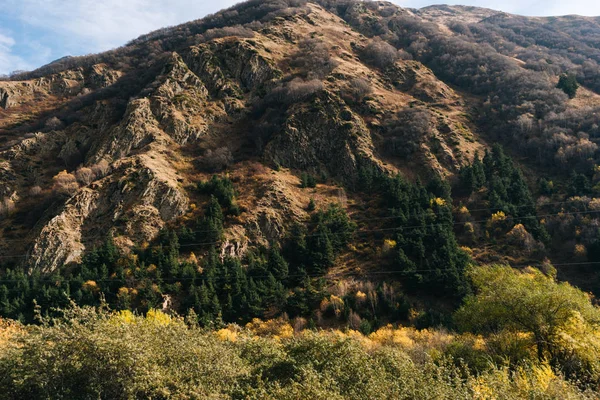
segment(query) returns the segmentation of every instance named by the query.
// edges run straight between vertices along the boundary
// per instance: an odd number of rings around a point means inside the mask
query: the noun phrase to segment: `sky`
[[[197,19],[235,4],[238,0],[0,0],[0,75],[19,70],[31,70],[67,55],[82,55],[104,51],[120,46],[132,39],[156,29]],[[460,4],[491,8],[511,13],[534,16],[575,14],[593,16],[600,16],[600,0],[464,0],[446,2],[450,4]],[[391,0],[400,6],[417,8],[440,3],[440,1],[422,0]]]

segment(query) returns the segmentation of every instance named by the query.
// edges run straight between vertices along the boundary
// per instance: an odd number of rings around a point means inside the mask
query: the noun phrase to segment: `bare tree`
[[[69,173],[65,170],[56,175],[53,179],[53,191],[59,194],[68,195],[70,196],[76,193],[79,188],[79,185],[76,178],[73,174]]]
[[[85,186],[89,185],[93,181],[95,177],[93,172],[92,169],[85,167],[81,167],[76,171],[75,175],[77,180],[80,184]]]
[[[107,161],[103,159],[96,164],[91,167],[93,173],[96,179],[99,179],[105,176],[109,173],[110,169],[110,165]]]
[[[348,88],[344,92],[345,97],[349,97],[353,101],[357,103],[361,102],[365,97],[372,93],[373,90],[371,84],[366,80],[362,78],[353,78],[349,83]]]
[[[63,128],[64,126],[63,122],[55,116],[47,120],[44,126],[45,130],[48,131],[59,130]]]
[[[213,172],[222,170],[228,167],[233,161],[233,155],[228,147],[224,147],[213,150],[208,150],[205,155],[201,158],[200,162],[203,167]]]
[[[36,185],[36,186],[31,187],[29,191],[29,195],[34,197],[39,195],[43,192],[42,191],[41,187]]]
[[[400,58],[400,55],[398,51],[395,47],[384,41],[375,39],[370,42],[365,48],[361,54],[367,63],[374,65],[380,68],[386,68],[392,64]]]

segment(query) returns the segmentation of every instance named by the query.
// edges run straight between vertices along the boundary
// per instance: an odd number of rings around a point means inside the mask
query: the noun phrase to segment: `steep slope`
[[[597,20],[577,17],[527,18],[474,7],[436,6],[413,10],[378,1],[250,1],[207,18],[144,35],[120,49],[94,56],[68,58],[0,83],[0,277],[17,285],[0,285],[0,314],[33,319],[32,300],[43,296],[45,310],[65,302],[64,292],[83,304],[99,304],[103,297],[114,307],[146,310],[154,306],[183,313],[192,308],[203,324],[289,314],[324,325],[363,319],[374,326],[390,320],[436,325],[470,291],[466,270],[470,263],[506,262],[516,267],[534,265],[552,275],[556,263],[560,276],[596,292],[600,278],[593,266],[600,261],[598,144],[600,140]],[[581,87],[570,95],[557,87],[560,78]]]
[[[112,97],[110,92],[97,100],[92,96],[130,71],[115,71],[103,64],[71,70],[31,81],[2,83],[4,140],[15,134],[16,144],[8,143],[4,153],[2,191],[7,207],[3,223],[6,239],[21,243],[4,242],[3,257],[28,255],[22,265],[48,272],[79,259],[84,250],[104,239],[102,233],[111,232],[125,247],[152,240],[165,224],[189,212],[189,186],[196,178],[193,165],[199,151],[233,153],[235,161],[260,160],[270,165],[325,174],[353,185],[361,165],[372,165],[383,171],[403,170],[405,164],[387,148],[390,139],[401,141],[405,131],[390,128],[409,106],[420,110],[432,137],[423,137],[417,126],[412,164],[424,172],[454,173],[476,146],[466,141],[473,138],[461,99],[453,90],[437,80],[434,74],[418,62],[399,60],[392,70],[380,71],[362,63],[359,55],[364,37],[348,28],[344,21],[311,3],[300,12],[276,18],[252,33],[252,38],[235,37],[236,32],[167,54],[154,61],[156,74],[145,78],[148,82],[125,103]],[[23,221],[29,192],[48,208],[37,210],[40,219]],[[325,53],[329,78],[325,81],[302,64],[321,57]],[[71,111],[62,111],[61,120],[52,116],[65,104],[82,103],[73,118]],[[370,88],[363,98],[351,98],[352,85],[362,84]],[[83,176],[91,168],[93,174],[76,182],[66,173],[64,183],[57,174],[62,170]],[[247,137],[262,142],[256,151],[250,150]],[[259,218],[248,211],[240,219],[253,221]],[[265,136],[263,125],[271,125],[272,133]],[[286,216],[278,225],[287,225],[291,221]],[[441,150],[436,154],[431,150],[432,142]],[[277,229],[280,239],[286,230],[281,226]]]

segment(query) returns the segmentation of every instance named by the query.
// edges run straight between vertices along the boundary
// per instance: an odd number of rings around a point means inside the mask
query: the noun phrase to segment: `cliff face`
[[[469,35],[460,24],[503,19],[489,10],[448,7],[406,10],[384,2],[319,2],[323,5],[301,1],[250,16],[245,5],[228,12],[228,22],[215,17],[144,37],[121,50],[78,62],[70,59],[68,68],[23,81],[0,81],[0,198],[2,202],[0,256],[16,259],[30,270],[49,272],[80,259],[83,254],[110,234],[123,250],[154,240],[161,228],[198,218],[207,199],[196,192],[196,183],[224,170],[236,179],[237,201],[244,206],[241,215],[229,220],[222,252],[239,256],[254,245],[266,245],[283,237],[292,222],[306,218],[306,205],[312,196],[321,204],[334,200],[347,205],[347,190],[359,184],[361,169],[366,167],[385,173],[401,172],[410,178],[452,177],[462,165],[486,148],[481,127],[476,122],[479,113],[500,114],[505,110],[493,109],[493,95],[469,94],[447,79],[441,80],[444,71],[428,46],[439,46],[439,31],[454,39]],[[298,190],[301,173],[328,178],[309,195]],[[379,39],[365,37],[377,34],[392,44],[408,42],[411,53],[392,51]],[[531,100],[518,106],[525,113],[541,105]],[[412,27],[405,37],[399,33],[404,26]],[[352,199],[364,205],[369,199]]]

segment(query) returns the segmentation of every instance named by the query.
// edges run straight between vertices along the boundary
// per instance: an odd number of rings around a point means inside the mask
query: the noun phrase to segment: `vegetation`
[[[385,326],[366,336],[354,330],[318,331],[305,330],[301,320],[253,320],[243,327],[236,325],[207,330],[198,328],[194,312],[183,319],[151,309],[142,317],[128,311],[112,312],[102,305],[98,308],[67,307],[57,318],[50,319],[37,315],[40,325],[26,326],[0,319],[0,391],[9,398],[103,398],[160,397],[287,398],[395,398],[418,399],[443,398],[515,398],[583,399],[596,397],[598,350],[598,311],[587,296],[567,284],[561,284],[535,270],[517,272],[508,267],[478,267],[471,272],[477,291],[457,313],[456,318],[463,330],[474,329],[486,335]]]
[[[548,360],[553,367],[560,368],[569,376],[576,376],[587,381],[597,381],[599,377],[597,364],[600,347],[596,337],[600,324],[600,310],[591,303],[590,297],[567,283],[556,283],[552,277],[546,276],[538,270],[530,268],[522,272],[506,267],[477,267],[471,274],[477,294],[466,299],[465,303],[457,313],[457,322],[464,330],[489,333],[499,331],[503,335],[522,333],[523,338],[534,345],[539,361]]]
[[[485,191],[484,198],[490,206],[490,214],[501,212],[513,218],[518,223],[522,223],[538,240],[548,241],[548,234],[537,218],[535,203],[520,169],[515,166],[511,159],[507,156],[499,145],[494,145],[491,152],[486,151],[484,158],[480,160],[477,154],[473,163],[461,169],[460,174],[460,184],[463,190],[469,195],[482,189]]]
[[[432,7],[407,13],[388,3],[351,0],[317,0],[320,5],[344,19],[348,25],[304,0],[252,0],[198,21],[153,32],[109,53],[60,60],[32,73],[20,73],[6,80],[44,78],[22,88],[36,88],[35,96],[24,93],[16,100],[4,92],[6,124],[0,123],[3,146],[0,209],[0,331],[0,392],[7,398],[537,398],[598,398],[600,381],[600,315],[594,298],[573,286],[600,293],[596,264],[600,261],[600,107],[593,92],[600,92],[597,22],[578,18],[530,19],[505,14],[471,18],[479,10]],[[22,266],[38,258],[62,259],[52,268]],[[218,174],[199,182],[194,177],[206,172]],[[56,92],[43,93],[48,81]]]
[[[564,74],[560,76],[559,81],[557,87],[565,92],[571,99],[575,97],[578,89],[579,85],[575,76],[570,74]]]

